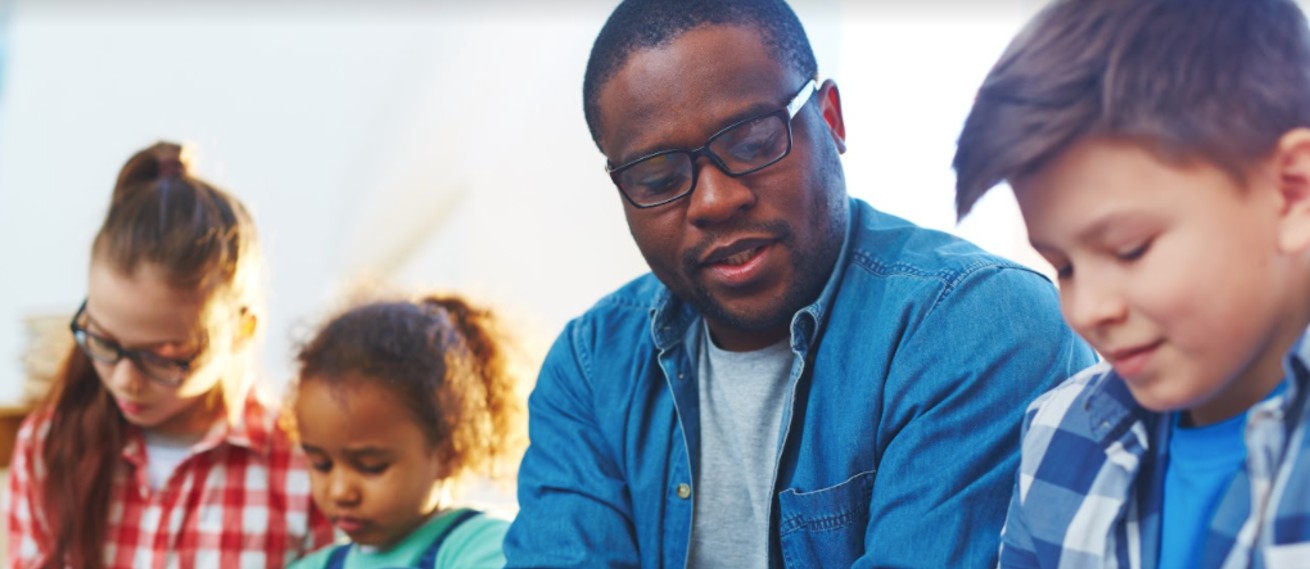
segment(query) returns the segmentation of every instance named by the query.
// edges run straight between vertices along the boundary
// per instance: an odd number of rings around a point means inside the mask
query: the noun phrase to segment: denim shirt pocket
[[[778,495],[780,520],[779,525],[780,547],[786,568],[850,567],[863,553],[866,530],[869,520],[870,501],[876,470],[870,470],[855,475],[843,482],[830,487],[809,492],[801,492],[794,489],[786,489]]]

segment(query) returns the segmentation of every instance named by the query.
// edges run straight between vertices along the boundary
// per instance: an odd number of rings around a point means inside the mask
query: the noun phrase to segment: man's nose
[[[702,157],[700,167],[697,173],[696,186],[689,197],[688,214],[689,221],[698,227],[710,227],[730,220],[742,211],[750,209],[757,201],[755,190],[748,185],[744,177],[733,177],[725,173],[712,160]]]

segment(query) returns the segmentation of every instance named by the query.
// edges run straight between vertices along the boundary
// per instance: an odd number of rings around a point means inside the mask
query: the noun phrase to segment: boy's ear
[[[1279,243],[1283,250],[1290,253],[1310,251],[1310,128],[1291,129],[1280,138],[1276,146],[1275,163],[1279,195]]]

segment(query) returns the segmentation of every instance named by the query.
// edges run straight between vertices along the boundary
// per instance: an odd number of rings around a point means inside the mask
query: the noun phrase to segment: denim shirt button
[[[676,488],[676,492],[677,496],[681,499],[688,499],[691,495],[691,488],[689,484],[683,483],[679,483]]]

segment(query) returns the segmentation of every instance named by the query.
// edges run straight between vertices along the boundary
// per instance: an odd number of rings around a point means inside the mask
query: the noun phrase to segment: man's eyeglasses
[[[166,387],[175,388],[181,385],[190,373],[193,363],[198,356],[184,359],[166,358],[146,350],[133,350],[125,349],[115,342],[87,330],[84,324],[86,305],[85,299],[69,324],[77,344],[84,353],[93,360],[107,364],[115,364],[125,357],[131,360],[146,377]]]
[[[700,156],[706,156],[725,174],[734,177],[750,174],[776,163],[789,154],[792,146],[791,121],[818,89],[816,81],[811,78],[783,109],[734,123],[713,134],[702,147],[690,150],[680,149],[664,150],[638,158],[616,167],[606,167],[612,180],[626,199],[636,208],[649,208],[669,203],[689,195],[694,190],[698,173],[696,162]]]

